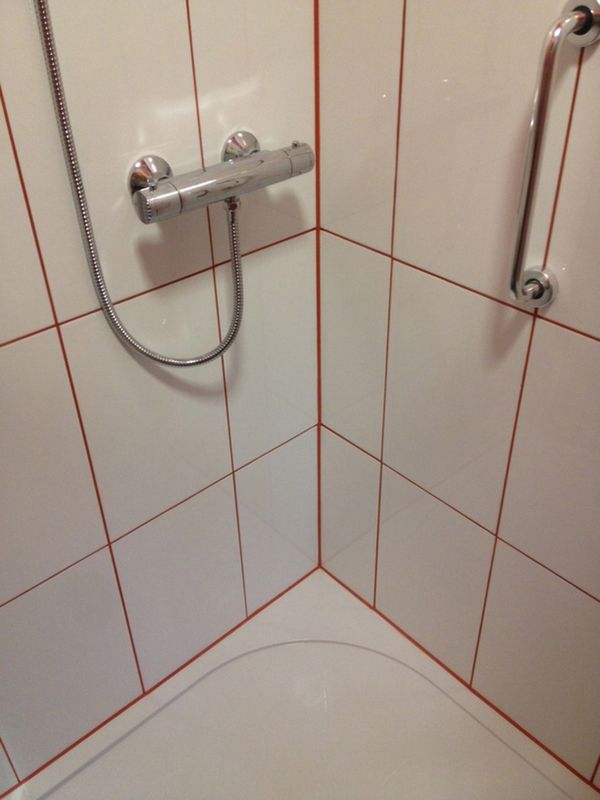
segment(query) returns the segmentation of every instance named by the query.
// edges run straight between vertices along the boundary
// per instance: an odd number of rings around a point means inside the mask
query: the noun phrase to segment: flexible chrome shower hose
[[[168,366],[185,367],[207,363],[221,356],[235,340],[241,324],[243,308],[243,292],[242,269],[237,220],[238,198],[226,200],[232,273],[234,288],[234,307],[231,322],[228,331],[216,347],[204,354],[189,358],[179,358],[162,355],[140,343],[126,328],[117,314],[106,285],[98,252],[68,112],[49,12],[45,0],[34,0],[58,124],[87,260],[95,290],[101,307],[111,327],[120,340],[131,348],[152,360]]]

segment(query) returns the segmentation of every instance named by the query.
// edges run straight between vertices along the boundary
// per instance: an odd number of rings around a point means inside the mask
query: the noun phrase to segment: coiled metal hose
[[[242,269],[237,220],[238,198],[233,197],[226,200],[232,273],[234,288],[234,310],[228,331],[216,347],[204,354],[190,358],[179,358],[162,355],[140,343],[126,328],[117,314],[106,285],[98,252],[68,112],[51,23],[46,0],[34,0],[38,22],[66,164],[73,193],[83,242],[94,288],[104,315],[118,338],[128,346],[148,358],[165,365],[177,367],[188,367],[207,363],[221,356],[235,340],[241,324],[243,309],[243,292]]]

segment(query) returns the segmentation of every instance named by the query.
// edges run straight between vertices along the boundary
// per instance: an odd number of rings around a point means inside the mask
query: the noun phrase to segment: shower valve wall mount
[[[308,172],[314,167],[315,159],[312,149],[305,143],[293,142],[290,146],[271,151],[260,149],[257,139],[250,132],[238,131],[226,140],[222,153],[222,162],[204,169],[173,176],[170,166],[162,157],[152,155],[141,157],[131,168],[128,179],[134,207],[139,218],[145,224],[162,221],[216,202],[225,201]]]

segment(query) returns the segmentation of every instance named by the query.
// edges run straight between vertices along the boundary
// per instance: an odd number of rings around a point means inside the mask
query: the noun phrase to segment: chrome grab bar
[[[583,3],[568,2],[564,9],[563,15],[552,24],[544,40],[540,58],[529,126],[529,131],[517,217],[515,242],[512,253],[512,263],[510,287],[513,298],[519,302],[532,307],[543,307],[552,302],[558,292],[558,284],[553,274],[544,267],[526,268],[525,258],[543,142],[544,132],[556,63],[563,44],[566,40],[578,47],[585,47],[600,39],[600,0],[587,0]]]

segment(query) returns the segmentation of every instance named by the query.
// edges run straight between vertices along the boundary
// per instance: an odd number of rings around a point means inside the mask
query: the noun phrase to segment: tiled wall
[[[541,38],[563,4],[537,0],[520,3],[463,3],[320,0],[320,42],[322,197],[322,539],[324,566],[454,672],[585,777],[591,779],[600,749],[599,681],[600,560],[598,476],[600,472],[600,334],[597,218],[600,214],[600,170],[588,155],[597,145],[600,123],[600,48],[564,51],[558,76],[530,245],[531,259],[552,266],[561,281],[558,300],[538,317],[512,306],[507,291],[509,256],[529,110]]]
[[[0,154],[4,184],[0,206],[3,286],[0,298],[2,553],[0,560],[2,665],[0,677],[0,794],[157,683],[316,565],[316,458],[315,173],[243,199],[241,223],[246,293],[245,317],[238,341],[222,362],[187,371],[166,370],[136,358],[119,344],[98,310],[86,266],[61,151],[31,2],[4,0],[0,5],[0,60],[3,112],[0,116]],[[125,184],[129,165],[144,152],[158,152],[178,171],[217,161],[226,135],[238,128],[254,130],[264,148],[284,146],[294,138],[314,143],[313,2],[220,4],[204,0],[171,2],[128,0],[82,3],[77,0],[49,0],[82,170],[107,281],[124,321],[141,340],[162,351],[185,356],[210,349],[228,323],[231,303],[225,216],[221,207],[155,226],[141,226],[133,211]]]
[[[224,212],[219,208],[148,228],[137,223],[123,180],[132,161],[143,152],[159,152],[179,171],[218,160],[223,138],[235,128],[249,128],[269,148],[297,139],[318,142],[314,113],[313,10],[319,10],[321,186],[321,542],[323,566],[585,777],[591,778],[600,748],[597,633],[600,624],[597,518],[599,344],[595,219],[600,211],[597,167],[589,155],[597,144],[600,52],[565,51],[557,83],[531,245],[532,259],[552,265],[560,276],[560,298],[538,317],[512,307],[506,288],[510,240],[538,46],[549,21],[562,10],[544,0],[472,6],[429,0],[334,0],[221,4],[205,0],[158,1],[105,1],[49,0],[72,118],[106,277],[125,323],[150,346],[185,356],[210,348],[227,322],[231,304]],[[2,529],[0,633],[6,655],[0,678],[0,794],[183,664],[313,567],[316,561],[317,390],[314,173],[243,199],[242,225],[247,303],[241,335],[223,363],[175,373],[139,361],[118,344],[97,309],[81,249],[31,3],[7,0],[0,5],[2,220],[3,291],[0,298],[0,367],[2,371]]]

